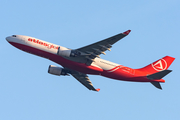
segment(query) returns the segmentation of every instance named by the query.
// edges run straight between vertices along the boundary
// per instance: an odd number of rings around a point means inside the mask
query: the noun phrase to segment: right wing
[[[107,50],[111,51],[110,50],[110,49],[114,43],[115,43],[126,36],[132,31],[130,30],[128,30],[123,33],[121,33],[106,39],[100,41],[86,46],[78,49],[75,49],[79,51],[82,53],[82,52],[86,54],[83,55],[86,57],[83,57],[91,62],[93,62],[94,58],[99,57],[100,54],[105,54],[104,52]]]
[[[87,75],[83,73],[72,70],[69,71],[71,71],[70,74],[75,78],[82,84],[90,90],[97,91],[101,90],[99,89],[95,89],[93,86],[93,85]]]
[[[105,54],[105,51],[108,50],[110,51],[110,49],[114,43],[115,43],[126,36],[132,31],[130,30],[128,30],[124,32],[111,37],[100,41],[92,44],[88,45],[87,46],[76,49],[74,49],[74,52],[78,53],[76,57],[64,57],[67,59],[77,62],[81,63],[85,63],[87,65],[91,65],[91,63],[95,61],[94,60],[97,56],[98,58],[100,54]]]

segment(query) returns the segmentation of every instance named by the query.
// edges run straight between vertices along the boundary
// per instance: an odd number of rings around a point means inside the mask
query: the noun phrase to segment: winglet
[[[121,34],[127,35],[132,31],[130,30],[128,30],[124,32]]]
[[[101,90],[99,88],[95,90],[98,92]]]

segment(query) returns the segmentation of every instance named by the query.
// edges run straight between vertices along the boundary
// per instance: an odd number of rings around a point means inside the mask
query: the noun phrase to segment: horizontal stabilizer
[[[161,79],[172,71],[173,70],[164,70],[159,72],[158,72],[147,76],[148,79],[152,80],[156,80]],[[162,88],[159,82],[151,82],[151,84],[153,84],[156,88],[161,89],[162,89]]]
[[[153,84],[156,88],[161,89],[162,89],[162,88],[159,82],[151,82],[151,84]]]
[[[148,79],[152,80],[156,80],[161,79],[172,71],[173,70],[164,70],[159,72],[158,72],[147,76]],[[154,84],[153,83],[153,85],[154,85]]]

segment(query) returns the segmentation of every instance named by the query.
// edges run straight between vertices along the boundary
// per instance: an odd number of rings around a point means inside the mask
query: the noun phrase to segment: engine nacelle
[[[75,57],[81,55],[81,53],[76,50],[72,50],[61,46],[58,48],[57,56],[58,55],[66,57]]]
[[[57,76],[64,75],[69,75],[67,73],[63,68],[52,65],[49,65],[48,73],[55,75],[59,75]]]

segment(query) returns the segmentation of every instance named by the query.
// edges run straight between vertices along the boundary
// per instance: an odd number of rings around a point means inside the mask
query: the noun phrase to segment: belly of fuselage
[[[148,80],[146,76],[145,75],[143,76],[136,75],[136,74],[135,70],[125,67],[120,68],[114,71],[104,70],[99,67],[98,67],[91,65],[89,66],[83,63],[80,63],[68,60],[62,57],[52,53],[45,51],[29,46],[13,42],[10,42],[10,44],[11,44],[17,48],[29,53],[42,57],[46,58],[64,67],[77,71],[81,72],[85,74],[102,75],[102,76],[118,80],[128,81],[135,82],[152,82],[152,80]],[[155,81],[157,82],[166,82],[162,79],[158,80]]]

